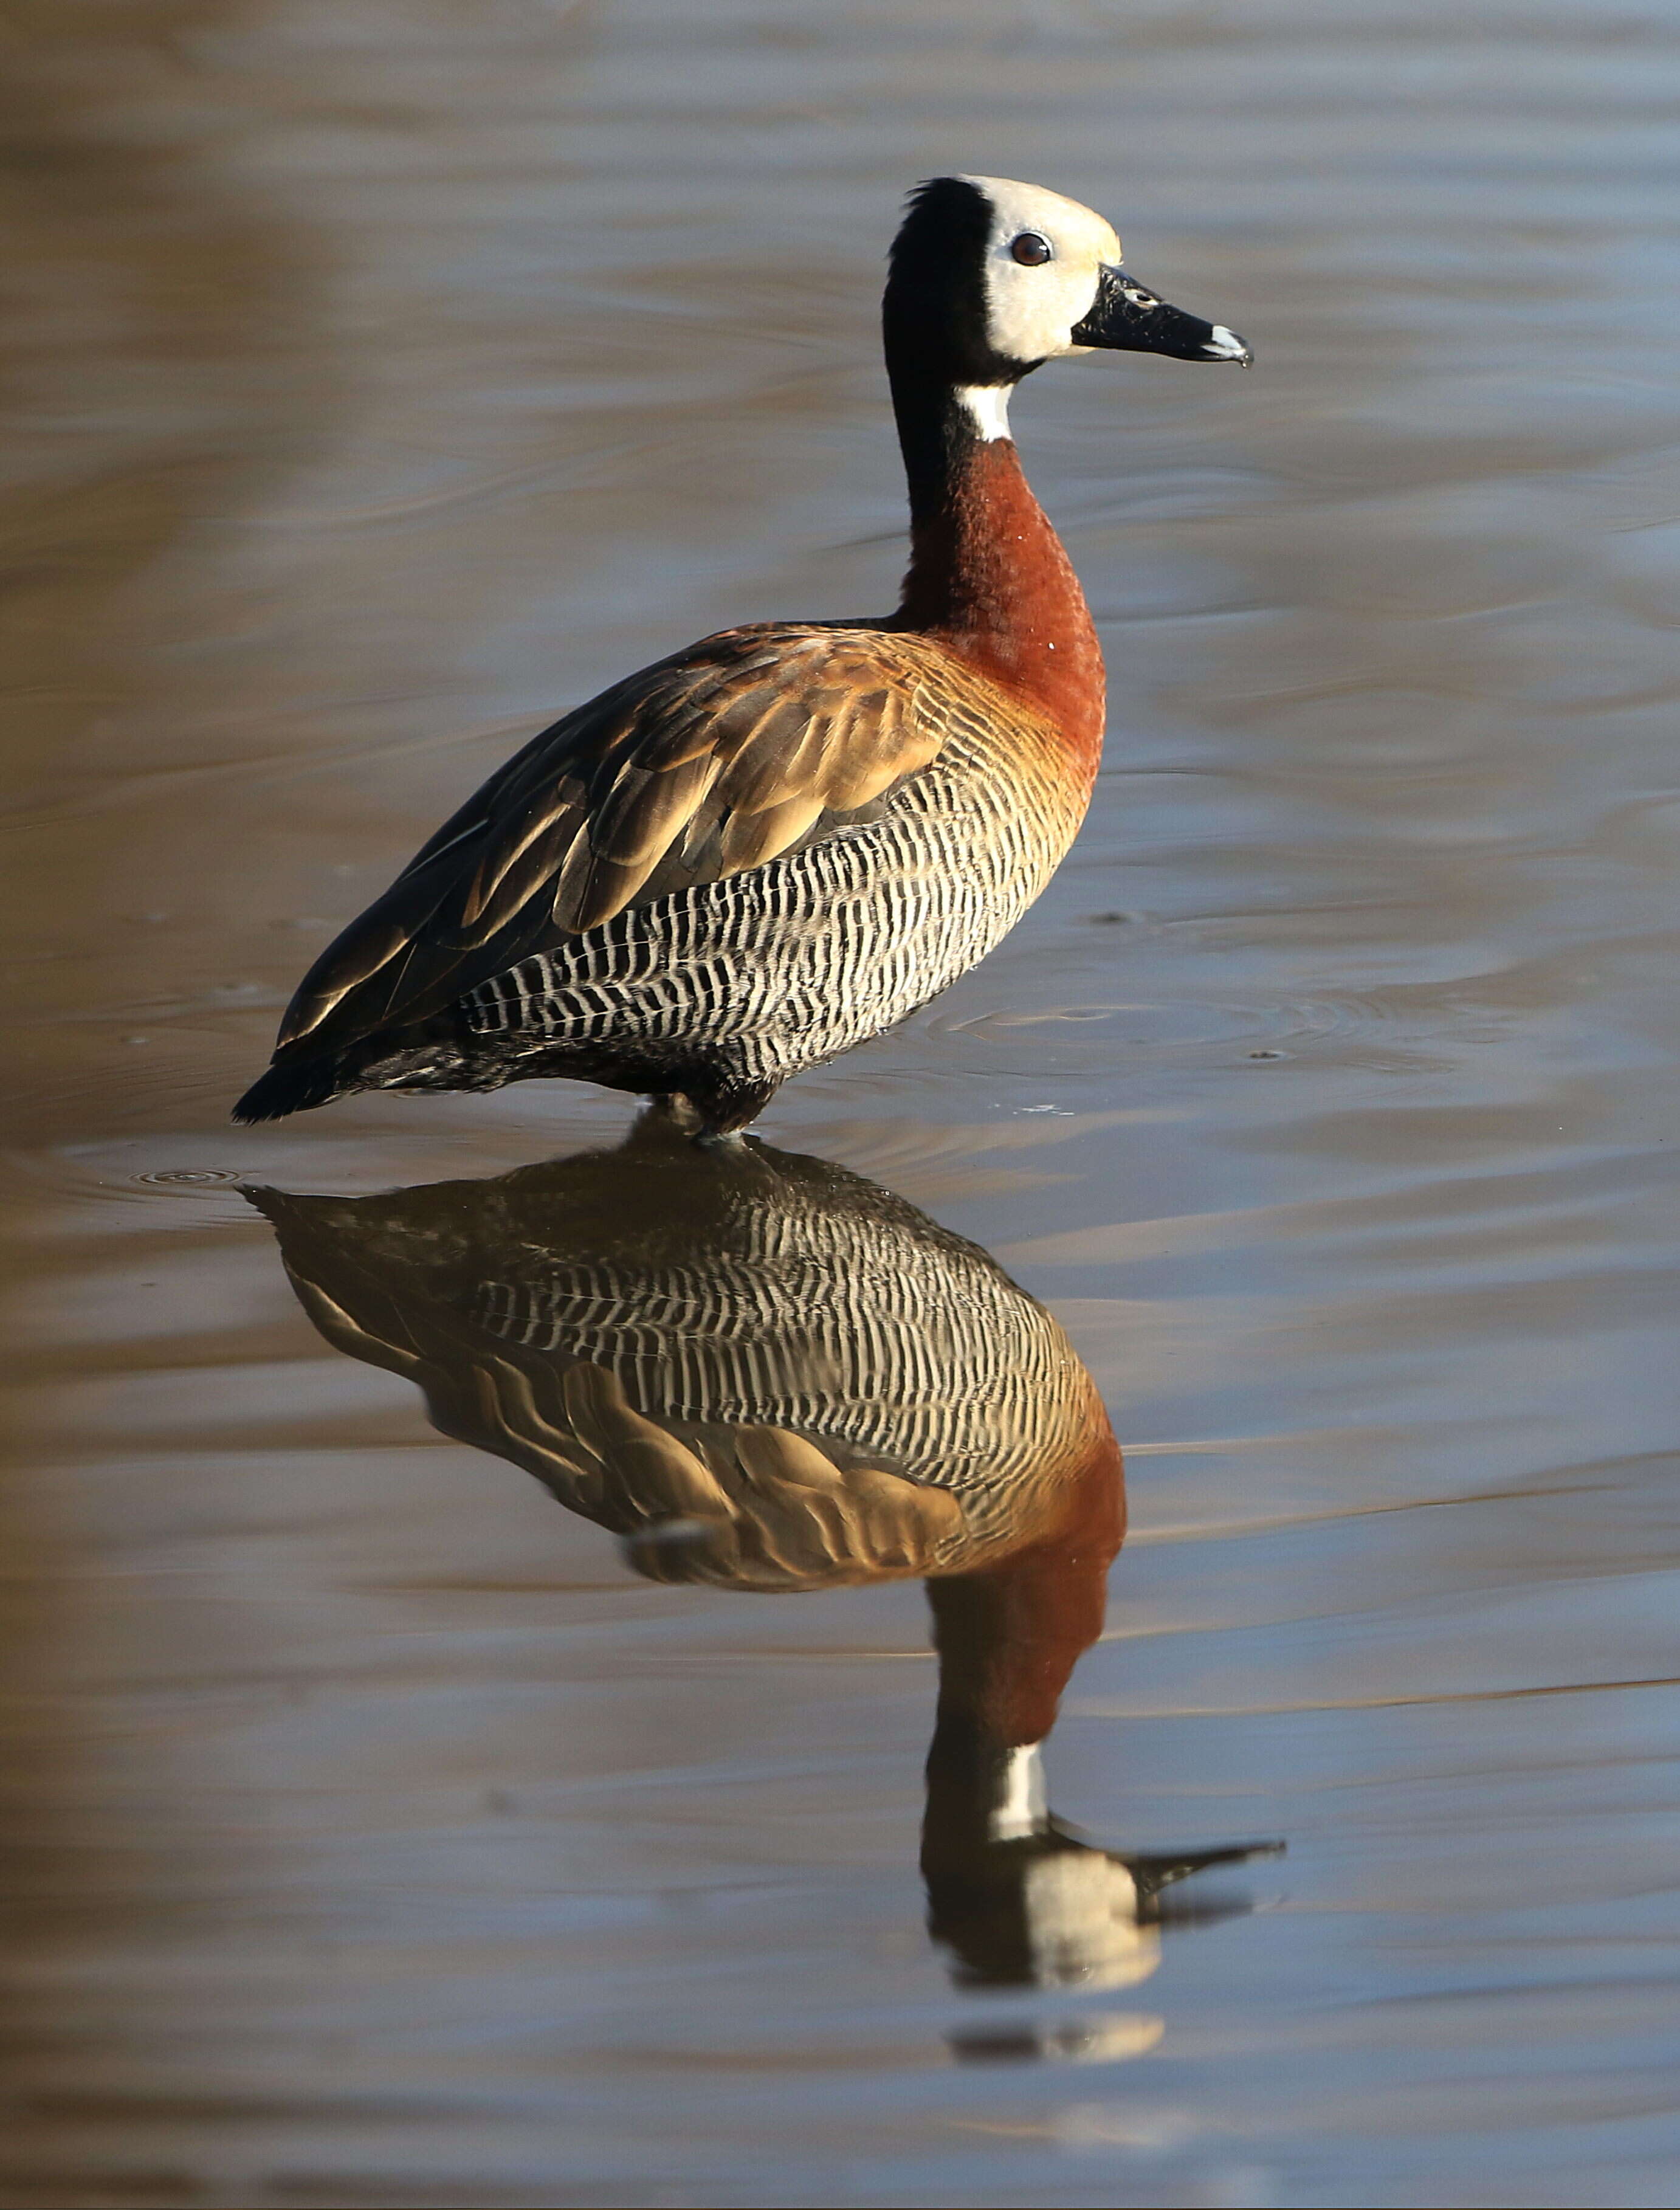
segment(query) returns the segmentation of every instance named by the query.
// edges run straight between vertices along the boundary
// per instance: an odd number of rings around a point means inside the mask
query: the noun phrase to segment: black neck
[[[888,371],[897,432],[905,469],[913,529],[948,513],[969,462],[984,440],[955,385],[928,372],[920,363],[900,365],[889,360]]]
[[[913,523],[926,522],[948,510],[967,455],[984,442],[956,394],[959,387],[1010,383],[1023,371],[1023,364],[1002,359],[990,341],[984,265],[994,213],[978,186],[960,178],[929,179],[914,193],[892,250],[882,307],[882,331],[887,369],[909,483]]]

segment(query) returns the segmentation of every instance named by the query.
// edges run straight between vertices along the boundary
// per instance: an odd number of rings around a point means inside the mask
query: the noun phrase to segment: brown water
[[[1675,891],[1680,552],[1680,10],[1671,4],[879,0],[33,0],[6,17],[3,389],[11,1430],[5,1465],[7,2200],[29,2204],[1668,2204],[1680,2197]],[[925,1568],[943,1571],[944,1698],[1026,1647],[943,1540],[861,1444],[813,1468],[785,1404],[649,1440],[632,1398],[566,1397],[541,1339],[486,1350],[481,1294],[555,1262],[494,1190],[400,1199],[375,1265],[334,1210],[294,1288],[242,1181],[338,1196],[474,1181],[618,1143],[626,1102],[542,1084],[484,1100],[364,1100],[256,1132],[226,1122],[307,959],[518,735],[612,676],[727,620],[885,607],[899,569],[902,498],[873,336],[881,257],[905,184],[950,166],[1032,177],[1115,214],[1139,275],[1255,346],[1252,376],[1105,360],[1035,379],[1016,426],[1102,619],[1114,694],[1109,763],[1073,859],[1004,950],[903,1031],[783,1092],[764,1138],[897,1193],[1047,1302],[1126,1446],[1132,1531],[1045,1755],[1052,1806],[1094,1849],[1057,1844],[1049,1905],[937,1756]],[[1159,1932],[1115,1909],[1102,1957],[1032,1945],[1084,1867],[1276,1837],[1289,1854],[1196,1880]],[[618,1545],[709,1478],[756,1501],[738,1552]],[[947,1337],[928,1374],[879,1352],[877,1415],[979,1386]],[[440,1289],[405,1241],[432,1206],[463,1240]],[[493,1367],[549,1422],[515,1447]],[[595,1229],[637,1325],[643,1259]]]

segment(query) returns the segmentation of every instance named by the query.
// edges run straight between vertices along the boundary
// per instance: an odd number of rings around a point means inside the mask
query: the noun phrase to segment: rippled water
[[[4,481],[10,1437],[6,1458],[8,2199],[35,2204],[1659,2204],[1678,2194],[1675,1078],[1680,10],[1671,4],[1369,5],[560,0],[100,0],[11,11],[5,84]],[[881,256],[906,184],[951,166],[1034,177],[1113,213],[1140,276],[1251,340],[1250,377],[1107,360],[1034,379],[1016,426],[1101,618],[1115,696],[1109,759],[1074,857],[1004,950],[904,1030],[783,1092],[746,1179],[638,1211],[625,1100],[541,1084],[485,1100],[365,1099],[260,1132],[227,1125],[300,969],[517,736],[617,673],[726,620],[884,608],[898,575],[903,502],[873,335]],[[766,1234],[807,1335],[761,1312],[756,1366],[676,1386],[698,1287],[762,1272]],[[1288,1851],[1200,1873],[1150,1903],[1151,1861],[1280,1839]],[[1120,1507],[1107,1423],[1125,1447],[1131,1531],[1098,1599]],[[958,1467],[990,1513],[977,1549],[952,1531]],[[1042,1809],[1023,1751],[1060,1700]],[[811,1284],[847,1281],[843,1326]]]

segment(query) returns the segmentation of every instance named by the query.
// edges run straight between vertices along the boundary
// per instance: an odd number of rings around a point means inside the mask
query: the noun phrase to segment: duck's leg
[[[742,1132],[756,1119],[780,1088],[780,1078],[737,1082],[723,1076],[696,1075],[683,1081],[682,1090],[701,1123],[693,1140],[708,1146],[740,1143]]]
[[[698,1133],[698,1116],[685,1094],[680,1089],[648,1093],[650,1111],[660,1120],[669,1124],[675,1131],[692,1136]]]

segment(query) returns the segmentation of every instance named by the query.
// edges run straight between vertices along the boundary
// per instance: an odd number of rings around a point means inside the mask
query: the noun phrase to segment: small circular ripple
[[[234,1171],[221,1169],[190,1170],[183,1169],[142,1172],[133,1177],[138,1183],[151,1186],[218,1186],[239,1182],[239,1177]]]

